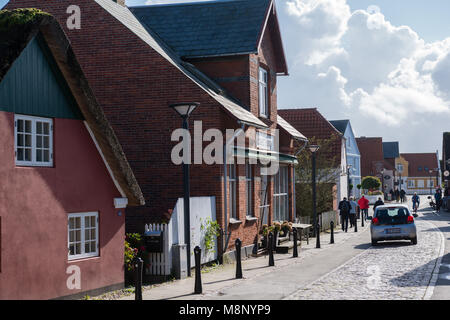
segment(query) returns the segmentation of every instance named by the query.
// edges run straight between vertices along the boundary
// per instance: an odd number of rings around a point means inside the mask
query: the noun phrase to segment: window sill
[[[242,221],[234,219],[235,218],[231,218],[229,222],[229,224],[234,225],[241,224],[242,222]]]
[[[258,219],[257,217],[251,216],[246,216],[246,221],[250,222],[257,221]]]

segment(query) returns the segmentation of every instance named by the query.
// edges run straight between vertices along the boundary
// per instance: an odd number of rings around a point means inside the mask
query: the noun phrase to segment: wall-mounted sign
[[[260,149],[272,151],[274,150],[274,137],[264,132],[258,131],[256,134],[256,144],[258,149]]]

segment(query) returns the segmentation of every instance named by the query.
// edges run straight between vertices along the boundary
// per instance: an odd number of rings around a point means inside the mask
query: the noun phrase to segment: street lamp
[[[312,154],[312,184],[313,206],[313,218],[316,237],[316,248],[320,248],[320,240],[318,224],[316,205],[316,152],[319,150],[320,146],[316,145],[310,145],[309,148]]]
[[[381,185],[382,189],[383,196],[386,200],[385,190],[384,179],[385,172],[385,169],[383,169],[381,170],[382,180],[382,187]]]
[[[190,153],[190,144],[189,146],[190,139],[183,138],[183,141],[185,144],[183,148],[183,176],[184,198],[184,223],[185,239],[187,255],[187,276],[190,277],[191,275],[191,266],[190,233],[190,196],[189,163],[184,162],[186,158],[184,152]],[[183,129],[188,130],[188,122],[190,114],[194,111],[195,108],[199,106],[199,103],[195,102],[183,103],[172,104],[168,106],[173,109],[182,117],[183,121]]]
[[[350,199],[350,186],[351,182],[350,175],[350,171],[352,167],[352,165],[347,165],[347,169],[348,183],[348,190],[347,190],[348,192],[347,199]]]
[[[431,180],[431,176],[433,172],[433,170],[429,170],[429,179],[430,191],[430,195],[432,195],[432,187]]]

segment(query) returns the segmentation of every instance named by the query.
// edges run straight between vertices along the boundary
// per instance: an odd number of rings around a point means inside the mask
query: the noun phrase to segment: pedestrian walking
[[[417,194],[417,192],[415,192],[412,198],[413,206],[413,211],[416,212],[417,212],[418,208],[420,204],[420,198]]]
[[[400,193],[398,189],[397,189],[393,192],[395,193],[395,197],[397,204],[399,202],[400,198]]]
[[[377,207],[385,204],[383,203],[385,202],[383,202],[381,197],[380,196],[376,202],[375,201],[374,208],[373,207],[375,213],[376,206]]]
[[[349,218],[349,214],[351,207],[350,203],[349,202],[345,196],[342,201],[339,204],[338,209],[340,210],[340,214],[342,223],[342,230],[346,232],[348,231]]]
[[[402,189],[400,192],[400,195],[401,203],[405,202],[406,198],[405,200],[406,193],[405,190]]]
[[[436,211],[439,212],[440,210],[442,199],[442,193],[440,188],[438,188],[438,190],[437,188],[434,196],[436,205]]]
[[[395,194],[393,189],[391,189],[390,192],[390,199],[388,200],[393,201],[394,200]]]
[[[356,216],[357,212],[358,204],[355,202],[353,197],[350,197],[350,206],[351,206],[349,214],[350,224],[350,228],[354,228],[353,227],[357,222]]]
[[[368,220],[367,219],[368,217],[369,201],[363,194],[362,197],[359,199],[358,204],[361,210],[362,214],[362,219]]]

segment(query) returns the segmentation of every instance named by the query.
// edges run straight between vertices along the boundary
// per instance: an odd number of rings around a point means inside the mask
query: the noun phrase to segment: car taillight
[[[376,225],[377,224],[379,223],[379,219],[377,218],[373,218],[372,221],[372,223]]]
[[[407,223],[414,223],[414,220],[413,216],[408,216],[407,221]]]

